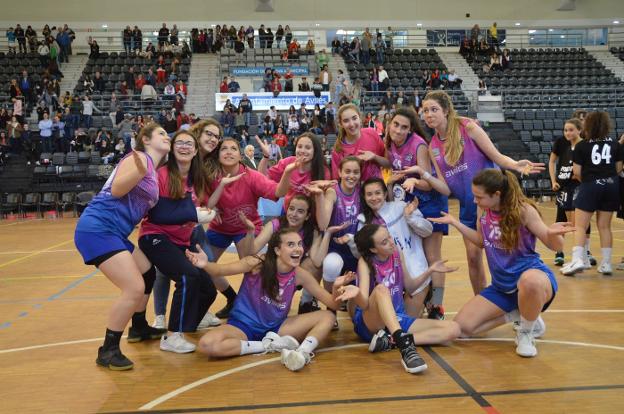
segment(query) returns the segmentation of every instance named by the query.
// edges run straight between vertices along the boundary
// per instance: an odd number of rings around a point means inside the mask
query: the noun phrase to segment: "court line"
[[[48,276],[32,276],[10,277],[4,277],[0,278],[0,282],[9,281],[35,280],[58,279],[75,279],[83,277],[85,275],[52,275]]]
[[[45,220],[40,218],[41,219],[34,219],[19,221],[13,223],[5,224],[0,225],[0,228],[5,227],[13,226],[21,224],[34,222],[36,221],[40,221]]]
[[[38,252],[36,250],[32,250],[30,251],[16,251],[0,252],[0,255],[23,254],[26,254]],[[56,250],[52,250],[40,251],[40,253],[48,253],[69,252],[76,252],[76,249],[60,249]]]
[[[563,345],[577,346],[622,351],[624,351],[624,347],[611,345],[599,344],[582,342],[554,340],[536,339],[536,343],[541,343]],[[483,338],[459,338],[455,341],[462,341],[467,342],[472,341],[476,342],[480,341],[485,342],[496,342],[500,341],[507,342],[514,342],[516,338],[495,338],[497,337],[490,338],[487,337]]]
[[[69,243],[74,241],[71,239],[54,245],[34,252],[25,256],[8,261],[0,264],[0,268],[22,261],[37,255],[41,253],[45,252]]]
[[[468,381],[463,378],[449,363],[429,346],[422,347],[423,349],[451,378],[459,386],[487,413],[492,414],[499,414],[495,407],[484,398],[482,394],[478,392],[475,388],[470,385]]]

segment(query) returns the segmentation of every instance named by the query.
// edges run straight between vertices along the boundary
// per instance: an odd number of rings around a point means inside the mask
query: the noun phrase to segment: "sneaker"
[[[583,266],[584,270],[586,270],[591,269],[592,265],[590,260],[588,256],[584,256],[583,261]]]
[[[298,310],[298,314],[303,314],[312,312],[320,310],[320,308],[316,299],[311,300],[313,301],[307,302],[300,302],[299,305]]]
[[[374,353],[379,352],[383,352],[388,351],[396,347],[393,342],[391,337],[384,329],[380,329],[372,338],[368,348],[369,352]]]
[[[115,371],[119,371],[128,370],[133,368],[133,362],[123,355],[118,347],[106,351],[105,352],[101,346],[98,351],[98,356],[96,360],[96,364],[110,369]]]
[[[533,327],[532,333],[534,338],[540,338],[545,334],[546,330],[546,325],[544,321],[541,316],[538,316],[538,317]],[[521,325],[519,320],[514,320],[513,324],[513,328],[516,332],[520,330]]]
[[[563,266],[560,271],[563,275],[570,276],[583,271],[585,267],[583,261],[584,260],[572,260],[572,261]]]
[[[612,266],[610,263],[604,262],[602,262],[597,271],[603,275],[608,276],[612,275]]]
[[[403,334],[402,338],[403,344],[396,344],[399,348],[402,358],[402,364],[405,369],[408,373],[418,373],[423,371],[428,368],[427,364],[417,351],[412,334]]]
[[[224,307],[215,314],[217,318],[222,319],[227,319],[234,305],[234,301],[230,302],[228,302]]]
[[[186,340],[182,332],[175,332],[170,335],[166,335],[162,336],[160,343],[160,350],[167,351],[177,353],[187,353],[194,352],[196,348],[194,344]]]
[[[262,343],[267,353],[274,352],[279,352],[285,349],[288,350],[294,350],[299,347],[299,343],[294,337],[286,335],[287,336],[280,336],[273,332],[268,332],[262,340]]]
[[[532,333],[524,330],[518,330],[515,341],[517,345],[516,350],[517,354],[523,357],[533,357],[537,355],[537,350],[535,346],[535,339]]]
[[[301,350],[295,350],[283,349],[281,352],[281,363],[286,366],[289,370],[293,371],[297,371],[301,369],[306,365],[309,364],[314,355],[313,353],[308,353]]]
[[[428,319],[437,320],[444,320],[444,308],[440,305],[431,305],[428,309]]]
[[[198,325],[197,329],[203,329],[207,328],[221,325],[221,320],[215,316],[215,315],[208,311]]]
[[[555,266],[562,266],[564,263],[564,253],[562,252],[557,252],[555,256],[554,263]]]
[[[622,261],[620,263],[616,268],[618,270],[624,270],[624,259],[622,259]]]
[[[151,326],[154,328],[161,329],[166,329],[165,316],[166,315],[156,315],[156,316]]]
[[[162,335],[166,333],[166,329],[161,329],[150,326],[146,326],[143,328],[135,328],[133,325],[129,328],[127,340],[130,343],[134,343],[152,339],[161,339]]]
[[[346,312],[348,311],[348,301],[342,301],[339,308],[339,311]]]
[[[596,266],[597,262],[597,260],[593,256],[589,250],[586,253],[587,256],[591,266]]]

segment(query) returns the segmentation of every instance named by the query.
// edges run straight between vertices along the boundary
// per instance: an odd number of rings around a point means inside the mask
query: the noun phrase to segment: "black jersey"
[[[571,183],[573,174],[572,170],[573,166],[573,149],[570,142],[563,137],[556,140],[552,148],[552,153],[558,156],[556,174],[556,179],[560,186],[565,186]]]
[[[616,166],[616,162],[624,160],[624,148],[616,141],[608,137],[602,140],[581,141],[577,144],[573,153],[573,162],[581,166],[581,170],[582,182],[586,182],[613,177],[617,175]]]

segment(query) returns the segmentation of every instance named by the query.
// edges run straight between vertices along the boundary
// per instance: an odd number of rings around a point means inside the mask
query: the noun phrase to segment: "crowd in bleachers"
[[[292,48],[297,49],[300,47],[294,38],[292,31],[289,25],[282,26],[280,23],[274,32],[263,24],[256,30],[251,24],[246,27],[241,26],[237,29],[232,25],[222,24],[224,25],[217,25],[213,28],[206,28],[202,29],[194,28],[191,31],[191,35],[192,51],[196,53],[218,53],[225,48],[233,49],[240,54],[246,47],[250,49],[259,48],[276,48],[281,49],[283,40],[285,48],[289,50]],[[290,45],[295,43],[296,47]]]

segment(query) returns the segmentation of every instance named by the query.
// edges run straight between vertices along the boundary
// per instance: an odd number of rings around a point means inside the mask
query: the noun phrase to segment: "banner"
[[[231,67],[229,70],[230,74],[236,76],[263,76],[266,67]],[[288,67],[274,67],[270,68],[277,71],[281,75],[285,74],[287,69],[290,69],[293,74],[299,76],[305,76],[309,75],[309,68],[306,66],[292,66]]]
[[[309,110],[313,108],[315,104],[319,104],[322,109],[331,99],[330,92],[322,92],[320,98],[316,98],[312,92],[282,92],[276,98],[273,93],[257,92],[247,93],[247,97],[250,99],[254,111],[264,111],[269,110],[271,106],[275,106],[279,110],[288,110],[292,104],[295,108],[299,108],[302,103],[305,103]],[[215,111],[222,111],[227,99],[231,99],[230,100],[234,106],[238,107],[244,93],[215,93]]]

